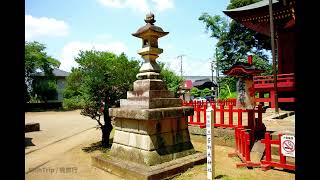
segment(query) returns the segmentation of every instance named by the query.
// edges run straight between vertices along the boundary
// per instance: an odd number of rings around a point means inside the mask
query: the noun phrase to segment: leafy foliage
[[[270,38],[266,36],[251,30],[245,27],[241,24],[233,20],[229,23],[226,18],[219,16],[220,15],[211,16],[207,13],[203,13],[198,19],[205,24],[206,32],[211,31],[211,37],[218,39],[217,47],[218,61],[218,65],[220,70],[225,71],[229,69],[234,63],[242,59],[246,59],[247,54],[251,53],[261,58],[259,60],[268,62],[267,53],[266,55],[265,50],[270,50]],[[260,1],[258,0],[231,0],[229,5],[227,9],[231,9],[240,7],[248,5]]]
[[[54,68],[58,68],[60,66],[60,62],[52,57],[47,55],[45,51],[46,48],[44,44],[35,41],[33,42],[25,42],[25,95],[27,103],[32,97],[38,96],[42,100],[46,100],[52,98],[52,96],[55,96],[56,90],[56,86],[54,80],[53,74],[52,72]],[[37,81],[34,74],[40,71],[44,73],[44,77],[41,78],[41,82]]]
[[[213,93],[212,92],[210,89],[206,88],[202,90],[199,89],[195,87],[192,87],[190,91],[191,95],[195,97],[200,97],[209,96]]]
[[[206,96],[210,96],[212,93],[212,91],[210,89],[206,88],[202,90],[201,91],[201,96],[204,96],[202,97]]]
[[[260,75],[268,75],[272,74],[272,67],[268,60],[268,56],[266,52],[271,49],[271,45],[270,38],[262,34],[256,32],[245,27],[241,24],[233,20],[229,21],[224,17],[217,15],[212,16],[207,13],[202,13],[198,20],[203,22],[205,26],[206,32],[210,32],[212,38],[217,38],[218,40],[216,47],[216,51],[217,57],[216,56],[217,63],[221,72],[224,72],[229,69],[234,63],[239,62],[247,62],[247,57],[248,53],[253,54],[253,64],[258,68],[266,71]],[[220,89],[219,90],[220,93],[219,98],[226,98],[228,95],[231,96],[227,87],[230,89],[230,92],[236,92],[236,86],[237,78],[233,77],[221,77],[218,81]],[[232,9],[248,5],[259,1],[261,0],[231,0],[229,5],[228,5],[227,9]]]
[[[175,73],[167,68],[164,67],[165,64],[160,62],[159,65],[161,69],[161,70],[160,74],[163,79],[164,82],[166,83],[167,89],[174,92],[176,97],[178,97],[178,91],[181,85],[184,81],[184,78],[175,74]]]

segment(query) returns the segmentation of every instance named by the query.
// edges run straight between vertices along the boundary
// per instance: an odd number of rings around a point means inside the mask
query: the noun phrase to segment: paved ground
[[[25,149],[25,153],[28,153],[44,147],[57,141],[74,135],[81,132],[91,129],[97,125],[97,122],[87,117],[80,115],[80,110],[75,111],[57,112],[53,111],[41,112],[25,112],[25,123],[35,122],[40,123],[40,131],[31,132],[25,133],[26,145],[29,145]]]
[[[25,149],[25,167],[26,179],[34,180],[51,179],[120,179],[120,178],[111,174],[91,166],[91,156],[96,153],[89,154],[82,151],[82,147],[89,146],[92,142],[97,142],[101,140],[101,132],[99,129],[93,128],[98,124],[89,118],[80,115],[80,111],[73,111],[61,112],[49,111],[47,112],[29,112],[25,113],[25,122],[39,122],[41,131],[25,133],[26,144],[29,145]]]

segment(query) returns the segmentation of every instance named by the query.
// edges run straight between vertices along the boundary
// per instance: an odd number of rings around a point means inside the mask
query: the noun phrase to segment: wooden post
[[[211,180],[214,179],[215,179],[215,170],[214,163],[215,165],[214,144],[214,124],[212,119],[213,115],[213,110],[211,106],[210,104],[206,110],[205,108],[207,120],[206,126],[207,142],[207,179]]]
[[[275,53],[275,41],[274,32],[273,15],[272,4],[272,0],[269,0],[269,8],[270,26],[271,44],[272,51],[273,67],[274,85],[274,96],[272,97],[274,102],[275,112],[277,113],[279,112],[278,107],[278,96],[277,79],[277,69]]]

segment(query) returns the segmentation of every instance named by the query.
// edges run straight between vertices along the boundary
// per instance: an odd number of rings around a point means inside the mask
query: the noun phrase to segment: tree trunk
[[[102,132],[102,146],[105,147],[109,147],[109,142],[110,134],[113,128],[111,123],[111,119],[109,115],[109,102],[107,98],[105,98],[105,102],[104,111],[103,110],[104,114],[104,124],[102,128],[101,126]]]
[[[108,147],[110,146],[109,143],[110,134],[112,130],[112,125],[111,128],[105,125],[102,127],[101,126],[102,134],[102,146],[104,147]]]

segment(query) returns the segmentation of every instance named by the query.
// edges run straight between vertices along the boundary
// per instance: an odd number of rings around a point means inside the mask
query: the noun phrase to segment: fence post
[[[281,147],[282,149],[281,144],[281,138],[282,134],[280,134],[278,135],[279,139],[279,148],[280,162],[282,164],[286,164],[286,158],[281,152]]]
[[[229,107],[228,111],[229,109],[229,127],[233,127],[233,106],[231,105],[227,106]]]
[[[254,118],[255,120],[254,111],[252,110],[248,110],[248,128],[254,130],[255,129],[254,124]]]
[[[200,110],[201,107],[199,103],[196,103],[196,122],[199,123],[200,123],[200,114],[201,108]]]
[[[264,141],[265,143],[265,147],[266,161],[269,162],[271,161],[271,149],[270,134],[271,133],[267,132],[265,134],[265,141]]]
[[[242,127],[242,109],[239,108],[238,111],[238,127]]]
[[[216,123],[216,106],[215,101],[211,106],[213,109],[213,120],[215,126]]]
[[[207,103],[204,103],[203,110],[204,114],[203,118],[204,116],[204,123],[206,123],[207,117],[206,115],[207,111],[206,113],[207,107]]]
[[[223,125],[224,125],[224,106],[222,103],[220,106],[220,124]]]
[[[246,150],[245,153],[245,157],[246,161],[250,161],[250,138],[249,133],[246,132],[245,135],[245,143],[246,141],[245,146],[246,147],[245,150]]]

